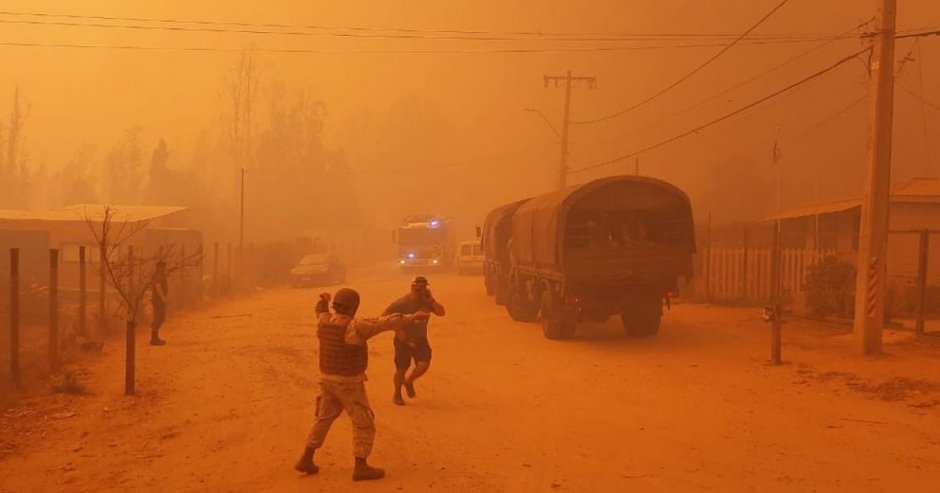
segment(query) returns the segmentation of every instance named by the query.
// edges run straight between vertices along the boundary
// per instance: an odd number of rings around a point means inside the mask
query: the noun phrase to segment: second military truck
[[[497,209],[504,214],[511,210],[510,218],[499,217],[511,227],[497,239],[505,242],[504,248],[494,245],[496,238],[484,238],[486,262],[498,262],[501,251],[508,256],[508,266],[487,281],[498,284],[494,290],[504,295],[508,313],[518,321],[541,321],[544,334],[549,340],[572,337],[580,320],[602,322],[614,315],[620,316],[624,329],[633,335],[652,335],[659,331],[664,299],[677,289],[678,278],[691,276],[695,243],[692,210],[688,196],[675,186],[657,179],[634,176],[615,176],[580,184]]]

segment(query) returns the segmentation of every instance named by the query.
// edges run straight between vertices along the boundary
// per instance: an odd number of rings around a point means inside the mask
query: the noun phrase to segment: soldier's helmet
[[[358,292],[352,289],[346,288],[340,288],[335,294],[333,298],[333,307],[337,312],[351,316],[355,314],[360,304],[360,296]]]

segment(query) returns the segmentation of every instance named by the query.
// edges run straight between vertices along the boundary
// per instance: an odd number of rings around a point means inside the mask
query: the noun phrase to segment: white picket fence
[[[713,300],[749,303],[763,303],[768,301],[770,297],[772,254],[771,249],[752,249],[740,247],[706,249],[706,257],[701,265],[705,288],[708,297]],[[804,291],[806,276],[811,266],[828,256],[835,255],[835,251],[825,251],[794,249],[786,249],[781,252],[781,280],[783,299],[792,299],[795,295]]]

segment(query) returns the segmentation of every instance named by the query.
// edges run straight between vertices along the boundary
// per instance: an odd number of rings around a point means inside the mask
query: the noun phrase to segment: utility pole
[[[241,288],[244,280],[243,275],[245,262],[244,255],[244,237],[245,215],[245,185],[246,171],[245,167],[241,167],[240,192],[240,213],[239,236],[238,254],[239,268],[239,278],[238,287]]]
[[[550,82],[554,82],[556,88],[563,82],[565,86],[565,97],[563,121],[561,136],[562,141],[561,148],[561,154],[559,174],[559,189],[566,188],[568,168],[567,166],[568,148],[568,140],[570,120],[570,104],[572,85],[573,82],[582,81],[588,82],[590,88],[596,87],[596,77],[590,76],[574,77],[569,69],[565,76],[544,76],[544,84],[547,89]]]
[[[245,178],[246,172],[245,167],[241,168],[240,193],[240,213],[239,236],[239,254],[241,254],[243,248],[244,242],[245,205]]]
[[[881,351],[885,308],[886,247],[888,238],[893,116],[895,39],[896,30],[897,0],[876,0],[878,24],[873,37],[870,94],[871,101],[867,167],[865,175],[866,184],[860,222],[854,326],[854,339],[857,350],[863,355],[875,354]]]

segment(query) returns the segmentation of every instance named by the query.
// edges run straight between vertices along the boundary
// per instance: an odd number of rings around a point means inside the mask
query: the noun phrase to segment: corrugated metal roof
[[[922,199],[915,201],[940,202],[940,178],[915,178],[896,190],[893,194],[893,199]]]
[[[891,196],[891,203],[940,203],[940,178],[916,178],[895,189]],[[861,206],[861,199],[852,199],[812,205],[791,209],[765,219],[765,221],[772,221],[780,219],[788,219],[833,213],[842,212]]]
[[[861,200],[853,199],[821,204],[817,204],[788,210],[776,215],[769,217],[764,221],[772,221],[780,219],[788,219],[834,213],[843,212],[861,206]]]
[[[0,220],[46,221],[55,222],[70,222],[90,220],[95,221],[101,221],[104,217],[105,205],[97,204],[77,204],[60,209],[42,210],[0,210]],[[177,206],[157,206],[115,205],[111,206],[113,221],[118,222],[132,222],[152,220],[185,210],[185,207]]]

